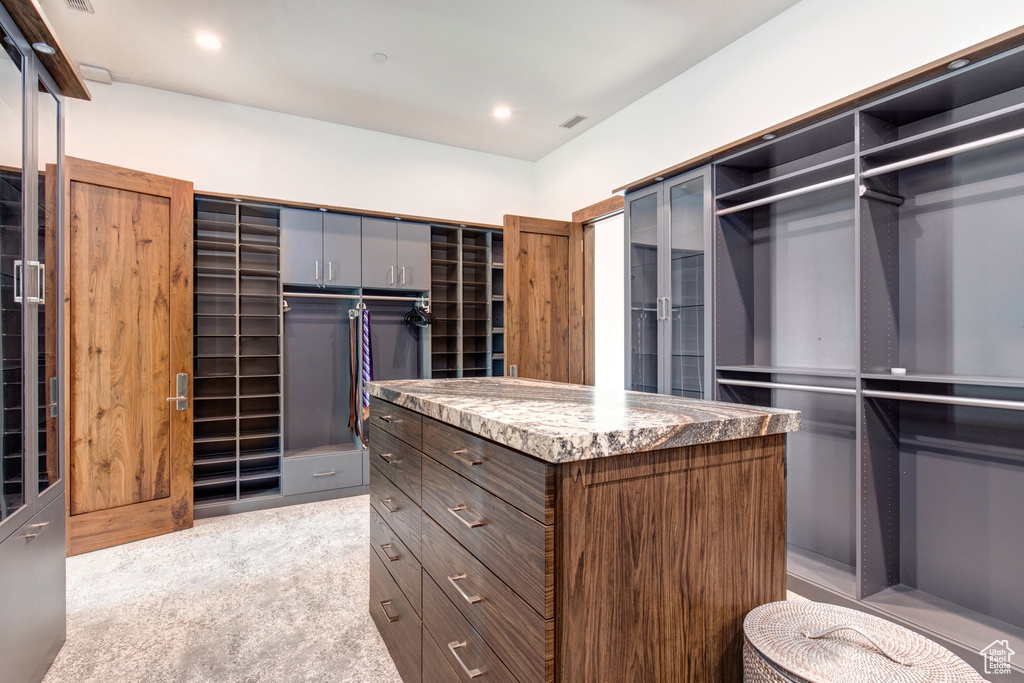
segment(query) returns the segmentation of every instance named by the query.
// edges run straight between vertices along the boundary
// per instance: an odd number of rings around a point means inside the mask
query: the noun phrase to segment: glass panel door
[[[24,230],[23,201],[23,97],[22,56],[8,35],[0,30],[6,55],[0,59],[0,140],[0,347],[0,371],[2,375],[2,407],[0,419],[0,480],[3,489],[0,498],[0,522],[12,517],[20,510],[26,510],[28,465],[24,449],[22,421],[23,372],[22,361],[22,305],[15,298],[15,277],[20,278],[23,272],[23,240]]]
[[[705,360],[706,331],[705,324],[705,248],[707,227],[710,223],[708,187],[707,177],[702,173],[670,186],[668,190],[669,216],[666,271],[669,302],[670,306],[668,312],[671,324],[666,328],[669,370],[667,393],[692,398],[706,398],[708,391],[708,375]]]
[[[655,393],[659,391],[658,341],[661,324],[658,265],[659,221],[662,194],[660,187],[627,202],[627,247],[629,303],[628,320],[629,340],[627,374],[627,389]]]

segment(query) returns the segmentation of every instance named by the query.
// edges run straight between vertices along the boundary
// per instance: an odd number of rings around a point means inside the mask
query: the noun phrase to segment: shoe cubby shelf
[[[715,162],[715,374],[719,399],[801,410],[802,428],[787,439],[788,567],[795,589],[881,613],[942,639],[948,646],[974,652],[998,638],[1024,644],[1024,594],[1018,589],[1024,546],[1015,540],[1024,524],[1024,319],[1022,313],[1024,229],[1024,48],[1017,48]]]
[[[504,376],[504,282],[502,233],[496,231],[435,226],[431,230],[431,302],[437,321],[431,328],[431,377],[438,378]]]
[[[195,301],[194,494],[196,507],[216,506],[281,493],[281,334],[280,225],[278,208],[199,197],[195,201]]]

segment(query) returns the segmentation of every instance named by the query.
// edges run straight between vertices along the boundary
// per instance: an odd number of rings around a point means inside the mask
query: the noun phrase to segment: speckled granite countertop
[[[547,461],[557,463],[665,448],[723,441],[797,431],[801,415],[795,411],[732,404],[516,378],[470,378],[462,379],[408,380],[372,382],[367,385],[370,394]]]

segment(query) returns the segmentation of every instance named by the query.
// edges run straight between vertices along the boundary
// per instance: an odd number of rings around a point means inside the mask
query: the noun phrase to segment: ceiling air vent
[[[68,7],[73,10],[94,14],[94,10],[89,0],[65,0]]]
[[[577,114],[561,124],[560,123],[560,127],[570,129],[574,127],[589,117]]]

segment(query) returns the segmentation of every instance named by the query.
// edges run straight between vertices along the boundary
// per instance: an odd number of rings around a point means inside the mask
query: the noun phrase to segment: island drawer
[[[396,405],[371,396],[369,424],[375,426],[420,450],[422,444],[422,416],[417,413]]]
[[[391,574],[417,613],[421,614],[421,565],[395,533],[380,516],[372,506],[370,510],[371,544],[374,550]]]
[[[371,505],[397,535],[417,559],[420,555],[420,508],[391,481],[375,467],[370,465],[370,499]]]
[[[422,534],[424,582],[430,576],[464,617],[496,653],[520,681],[546,681],[546,629],[548,622],[426,514],[423,514]]]
[[[541,461],[501,445],[424,416],[423,421],[423,452],[542,523],[550,523],[554,520],[547,517],[553,513],[553,507],[547,507],[548,492],[553,489],[553,467]]]
[[[419,618],[380,559],[375,553],[370,553],[370,585],[369,612],[402,678],[405,683],[415,683],[421,680],[421,648],[422,626]]]
[[[516,683],[516,680],[498,657],[460,613],[432,579],[424,577],[424,622],[428,625],[426,629],[430,636],[435,639],[441,649],[442,654],[453,670],[465,680],[479,677],[486,673],[486,680]]]
[[[419,451],[380,428],[372,426],[370,432],[370,462],[374,465],[415,502],[419,505],[421,498],[421,455]]]
[[[553,544],[553,528],[544,525],[430,458],[423,458],[423,510],[539,613],[546,615],[546,589],[549,578],[545,564],[545,550],[548,543]]]
[[[432,638],[426,628],[422,628],[422,683],[461,683],[461,679],[451,667],[442,653],[441,648]]]

